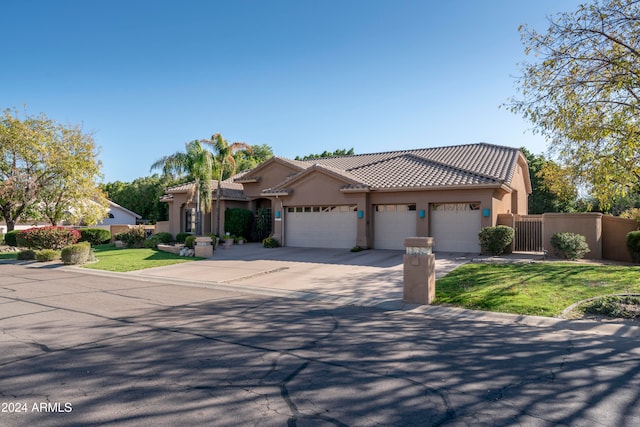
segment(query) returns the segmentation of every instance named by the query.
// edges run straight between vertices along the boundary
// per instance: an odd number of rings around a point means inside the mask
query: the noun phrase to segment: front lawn
[[[436,304],[449,304],[471,309],[499,312],[545,316],[557,316],[571,304],[592,297],[620,293],[640,293],[640,267],[557,262],[541,262],[528,264],[469,264],[463,265],[437,281],[436,292]]]
[[[152,249],[141,248],[141,249],[116,248],[113,244],[95,246],[94,251],[97,262],[88,264],[82,266],[85,268],[121,272],[131,271],[174,264],[204,259],[199,257],[181,257],[177,255]]]

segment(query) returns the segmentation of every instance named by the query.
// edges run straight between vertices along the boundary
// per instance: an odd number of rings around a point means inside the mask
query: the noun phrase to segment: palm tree
[[[215,167],[217,174],[216,213],[216,234],[220,237],[220,211],[221,189],[221,182],[223,178],[223,174],[227,171],[232,175],[236,172],[236,162],[234,156],[237,151],[246,150],[251,154],[252,150],[251,146],[243,142],[236,142],[230,143],[222,137],[221,133],[217,133],[212,136],[210,140],[203,140],[202,142],[211,146],[214,150]]]
[[[212,190],[211,185],[213,177],[214,157],[213,153],[205,148],[202,143],[206,141],[195,140],[185,144],[186,148],[186,152],[177,152],[171,155],[162,157],[151,166],[150,170],[161,169],[165,175],[169,175],[186,176],[195,181],[195,188],[190,188],[188,195],[188,201],[193,200],[193,196],[196,195],[196,235],[202,234],[201,212],[207,213],[211,211],[212,199]]]

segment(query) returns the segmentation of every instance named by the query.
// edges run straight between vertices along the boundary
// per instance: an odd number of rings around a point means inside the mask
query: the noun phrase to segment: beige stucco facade
[[[509,182],[467,185],[414,186],[410,188],[377,188],[361,185],[349,174],[329,167],[310,166],[279,158],[272,158],[251,171],[235,179],[235,184],[242,184],[244,201],[222,196],[221,213],[227,208],[242,207],[255,212],[260,206],[271,210],[272,236],[284,246],[293,240],[287,233],[297,232],[292,227],[294,217],[301,217],[302,212],[313,214],[342,210],[341,218],[345,218],[355,229],[353,241],[344,242],[341,246],[348,247],[358,246],[373,249],[376,238],[376,211],[379,206],[401,206],[415,214],[415,235],[419,237],[431,237],[435,235],[432,224],[433,207],[444,204],[470,205],[479,219],[479,227],[496,226],[499,213],[527,214],[527,197],[531,190],[526,159],[519,151]],[[174,234],[190,229],[185,211],[195,209],[195,203],[188,200],[185,192],[173,192],[169,202],[170,232]],[[215,232],[215,198],[211,214],[205,215],[203,232],[210,233]],[[296,227],[316,227],[315,233],[331,233],[334,228],[319,222]],[[478,229],[469,234],[469,240],[477,239]],[[397,236],[401,245],[404,238],[413,236]],[[438,250],[437,240],[434,247]]]

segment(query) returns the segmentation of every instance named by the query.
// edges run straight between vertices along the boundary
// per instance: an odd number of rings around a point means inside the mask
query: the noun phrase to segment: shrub
[[[73,265],[81,264],[85,262],[90,259],[91,251],[91,245],[87,242],[82,242],[72,245],[68,246],[62,249],[61,254],[61,259],[64,264]]]
[[[640,231],[632,231],[627,234],[626,239],[626,246],[632,259],[634,263],[640,262]]]
[[[551,245],[556,251],[558,255],[570,260],[575,260],[581,258],[590,251],[589,247],[584,236],[579,234],[565,232],[563,233],[557,233],[552,236],[551,241]]]
[[[493,255],[499,255],[503,254],[512,242],[515,234],[514,229],[511,227],[501,225],[494,227],[486,227],[481,230],[479,234],[480,243],[483,251],[489,252]]]
[[[19,242],[23,239],[25,247],[36,249],[60,249],[64,247],[75,243],[80,239],[81,235],[79,231],[71,228],[56,226],[48,226],[46,227],[36,227],[21,231],[20,233]]]
[[[161,243],[167,244],[172,242],[173,241],[173,237],[171,233],[167,232],[160,232],[155,234],[154,234],[150,237],[156,238]]]
[[[30,249],[28,249],[18,252],[17,257],[18,260],[35,260],[36,258],[36,252]]]
[[[146,233],[144,226],[134,226],[125,232],[119,233],[115,236],[116,240],[120,240],[124,242],[128,247],[135,248],[140,248],[145,247]]]
[[[18,230],[14,230],[6,233],[4,237],[4,242],[5,240],[6,245],[16,247],[18,246],[17,241],[17,236],[20,231]]]
[[[188,235],[185,240],[184,245],[189,248],[194,248],[195,244],[196,236],[192,235]]]
[[[225,210],[225,219],[224,221],[225,231],[234,236],[247,236],[251,235],[252,225],[253,225],[254,213],[250,210],[242,208],[231,208]]]
[[[0,243],[4,242],[4,234],[0,232]]]
[[[275,248],[279,246],[278,242],[275,238],[271,237],[266,237],[268,238],[263,239],[262,243],[264,248]]]
[[[98,228],[88,228],[84,229],[80,229],[81,236],[79,242],[87,241],[93,246],[102,244],[109,243],[111,238],[111,234],[109,230]]]
[[[609,295],[597,299],[584,304],[581,308],[584,314],[605,316],[615,318],[634,319],[640,317],[640,313],[637,309],[640,304],[640,298],[637,296],[623,296]]]
[[[184,243],[186,238],[191,235],[192,235],[191,233],[181,232],[176,235],[176,242],[180,243]]]
[[[36,261],[40,262],[44,262],[53,261],[60,258],[60,251],[52,249],[42,249],[40,250],[35,251],[35,257]]]

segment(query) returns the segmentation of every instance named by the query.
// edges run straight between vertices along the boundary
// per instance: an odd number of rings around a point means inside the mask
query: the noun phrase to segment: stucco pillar
[[[411,237],[404,240],[404,245],[406,249],[406,253],[403,257],[404,265],[404,279],[403,302],[413,304],[431,304],[435,298],[435,256],[432,251],[434,242],[433,237]]]

